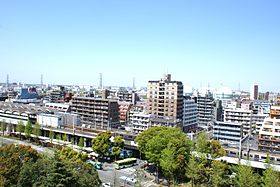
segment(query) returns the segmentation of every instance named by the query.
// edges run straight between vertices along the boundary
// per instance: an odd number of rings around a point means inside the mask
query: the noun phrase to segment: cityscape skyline
[[[10,2],[1,1],[0,6],[0,55],[1,69],[0,82],[6,82],[6,75],[9,74],[10,82],[36,83],[40,84],[40,75],[44,74],[44,83],[53,84],[60,84],[99,85],[99,74],[103,73],[103,86],[133,86],[133,77],[137,87],[146,86],[149,80],[157,80],[159,76],[167,72],[172,74],[172,79],[182,81],[185,86],[189,85],[195,88],[203,86],[217,87],[226,86],[236,91],[240,85],[241,90],[249,91],[251,85],[257,83],[261,92],[270,91],[278,92],[277,83],[278,68],[280,57],[279,52],[279,25],[275,24],[280,15],[278,9],[279,1],[266,2],[260,1],[226,1],[203,1],[199,2],[181,1],[143,1],[139,2],[123,1],[108,1],[104,2],[92,1],[78,2],[70,1],[26,2],[16,1]]]

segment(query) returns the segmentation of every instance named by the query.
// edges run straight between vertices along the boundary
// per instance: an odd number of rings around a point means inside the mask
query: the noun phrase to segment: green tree
[[[77,180],[78,184],[78,187],[95,187],[100,186],[101,182],[99,178],[98,174],[94,167],[91,165],[84,162],[73,162],[68,165],[68,167],[73,174],[76,179],[79,179]]]
[[[60,159],[62,158],[56,157],[45,157],[39,160],[35,163],[31,163],[29,162],[25,164],[21,170],[19,177],[18,183],[18,187],[35,186],[63,186],[68,187],[66,186],[79,187],[94,187],[99,186],[101,182],[95,169],[88,164],[84,162],[75,160],[72,157],[70,161],[66,158]]]
[[[92,187],[99,186],[101,182],[95,169],[92,165],[86,163],[85,161],[88,159],[86,154],[72,150],[71,148],[64,148],[60,151],[58,151],[55,157],[64,162],[66,165],[72,172],[75,178],[79,179],[78,180],[79,187],[88,187],[86,186]]]
[[[188,163],[186,171],[186,176],[190,179],[192,187],[195,186],[205,184],[209,183],[208,182],[208,176],[210,172],[210,168],[207,167],[207,160],[205,156],[197,156],[191,155],[191,156]]]
[[[110,140],[111,136],[112,138],[112,133],[110,131],[106,131],[106,132],[99,133],[96,138],[92,140],[92,149],[98,153],[103,158],[106,153],[109,153],[109,148],[113,147],[112,146],[112,142]]]
[[[2,182],[5,183],[3,186],[14,186],[16,185],[18,180],[18,176],[22,167],[24,163],[31,162],[36,162],[39,157],[39,154],[33,149],[29,146],[19,145],[10,144],[2,147],[0,147],[0,177]]]
[[[239,165],[235,167],[236,174],[234,182],[235,186],[240,187],[253,187],[258,186],[258,178],[259,178],[258,174],[254,173],[251,167],[243,165]]]
[[[28,140],[29,138],[30,140],[31,134],[33,130],[32,124],[30,120],[28,120],[26,126],[25,127],[24,134],[25,132],[25,136]]]
[[[42,159],[38,159],[37,162],[34,163],[30,162],[25,163],[21,169],[21,170],[19,174],[17,186],[19,187],[34,186],[43,186],[44,182],[43,180],[46,180],[47,177],[52,168],[52,164],[54,160],[53,158],[47,157],[43,157]]]
[[[81,137],[80,136],[78,145],[82,150],[84,146],[84,139],[85,138]]]
[[[56,153],[56,158],[57,156],[60,160],[72,162],[72,163],[75,162],[84,162],[88,159],[86,154],[79,152],[77,152],[68,147],[67,147],[65,148],[64,148]]]
[[[64,134],[62,138],[63,141],[66,142],[67,142],[67,136],[64,132]]]
[[[201,153],[210,153],[209,148],[208,138],[206,132],[200,132],[197,136],[196,140],[196,144],[195,145],[196,151],[200,152]]]
[[[39,141],[39,137],[41,134],[41,127],[39,123],[37,122],[36,122],[32,131],[32,134],[35,135],[36,141]]]
[[[176,162],[175,164],[174,162],[172,167],[166,167],[165,168],[165,174],[171,173],[174,169],[173,167],[176,166],[176,177],[180,178],[185,171],[186,161],[188,161],[189,156],[191,147],[191,142],[181,130],[177,128],[159,127],[153,127],[148,129],[143,132],[136,138],[136,142],[138,143],[138,147],[140,151],[144,153],[146,157],[150,162],[154,163],[158,170],[160,165],[161,160],[163,166],[167,166],[168,159],[162,158],[163,153],[168,155],[172,150],[174,153],[174,155]],[[167,170],[171,169],[171,171]]]
[[[206,132],[203,132],[199,133],[196,140],[195,149],[197,152],[207,154],[211,154],[212,158],[215,158],[221,156],[225,156],[226,154],[225,150],[224,150],[219,141],[215,140],[208,140]]]
[[[55,135],[52,128],[50,128],[49,133],[50,142],[52,143]]]
[[[0,123],[0,127],[2,132],[2,136],[4,136],[4,132],[6,131],[7,127],[5,120],[2,120]]]
[[[219,161],[215,161],[214,159],[211,164],[211,173],[210,171],[211,183],[210,181],[211,186],[215,187],[224,186],[229,186],[230,181],[229,176],[229,167],[226,163]]]
[[[79,185],[77,181],[78,179],[74,176],[72,172],[62,161],[55,159],[54,158],[52,165],[50,169],[51,170],[47,172],[47,177],[44,177],[40,186],[59,186],[64,187],[73,186],[78,187]]]
[[[19,121],[17,124],[16,129],[17,132],[19,132],[20,140],[21,138],[21,134],[24,132],[25,128],[23,121]]]
[[[139,151],[143,153],[147,151],[147,142],[151,139],[156,135],[160,132],[159,131],[164,129],[167,127],[157,127],[153,128],[150,128],[144,131],[136,137],[135,141],[137,142]]]
[[[59,146],[60,145],[61,135],[60,133],[57,133],[55,137],[56,141],[57,139],[58,145]]]
[[[179,162],[177,162],[176,154],[176,150],[173,148],[167,148],[162,151],[162,155],[160,159],[160,165],[164,173],[164,175],[168,177],[170,182],[170,179],[173,183],[174,186],[176,183],[175,178],[176,172],[179,166]]]
[[[224,149],[221,145],[219,141],[215,140],[211,140],[209,143],[210,154],[212,155],[212,158],[216,158],[221,156],[225,156],[226,155],[226,151]]]
[[[1,126],[2,136],[4,136],[4,132],[5,132],[7,128],[7,124],[6,124],[5,120],[3,120],[0,122],[1,124],[0,128]]]
[[[266,169],[263,173],[262,179],[262,183],[261,186],[264,187],[269,187],[280,186],[280,176],[279,172],[278,172],[274,170],[270,163],[270,158],[269,154],[267,154],[266,165]]]
[[[117,156],[121,154],[120,153],[124,146],[124,141],[122,137],[120,136],[116,136],[115,138],[114,136],[113,148],[112,146],[113,153],[115,157],[115,161],[117,157]]]

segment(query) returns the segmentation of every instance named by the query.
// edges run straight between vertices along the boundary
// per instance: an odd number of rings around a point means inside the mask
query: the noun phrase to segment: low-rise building
[[[67,126],[71,126],[71,127],[75,126],[79,126],[81,125],[81,121],[79,116],[75,114],[65,113],[57,112],[52,114],[48,113],[42,113],[37,115],[37,122],[42,126],[56,128],[61,128]]]

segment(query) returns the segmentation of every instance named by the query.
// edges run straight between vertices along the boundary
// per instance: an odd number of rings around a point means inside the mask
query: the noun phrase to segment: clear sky
[[[209,85],[217,88],[222,85],[237,89],[239,82],[242,89],[249,90],[251,84],[256,83],[260,85],[260,91],[272,90],[279,91],[280,71],[280,0],[192,0],[79,0],[49,0],[43,1],[33,0],[0,0],[0,82],[5,82],[7,73],[10,77],[10,81],[28,83],[40,83],[40,75],[43,74],[45,83],[66,84],[98,85],[99,79],[99,72],[103,74],[104,85],[110,85],[131,86],[133,77],[136,79],[136,86],[146,86],[148,80],[158,80],[164,72],[171,73],[173,79],[182,81],[186,85],[190,85],[196,88]]]

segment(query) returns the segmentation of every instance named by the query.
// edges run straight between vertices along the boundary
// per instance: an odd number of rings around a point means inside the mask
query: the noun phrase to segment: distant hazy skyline
[[[44,82],[51,84],[66,84],[99,85],[99,73],[103,73],[103,82],[105,86],[132,86],[133,76],[136,81],[136,86],[146,86],[148,80],[157,80],[166,72],[172,74],[172,79],[182,81],[184,85],[190,85],[196,88],[203,86],[219,87],[223,85],[237,90],[239,82],[241,89],[249,91],[251,84],[258,83],[260,91],[280,91],[279,85],[280,47],[280,21],[279,0],[233,0],[203,0],[196,1],[180,0],[95,0],[84,1],[56,0],[41,1],[35,0],[16,0],[10,1],[0,0],[0,82],[6,82],[6,74],[10,75],[10,82],[40,83],[40,75],[44,74]]]

